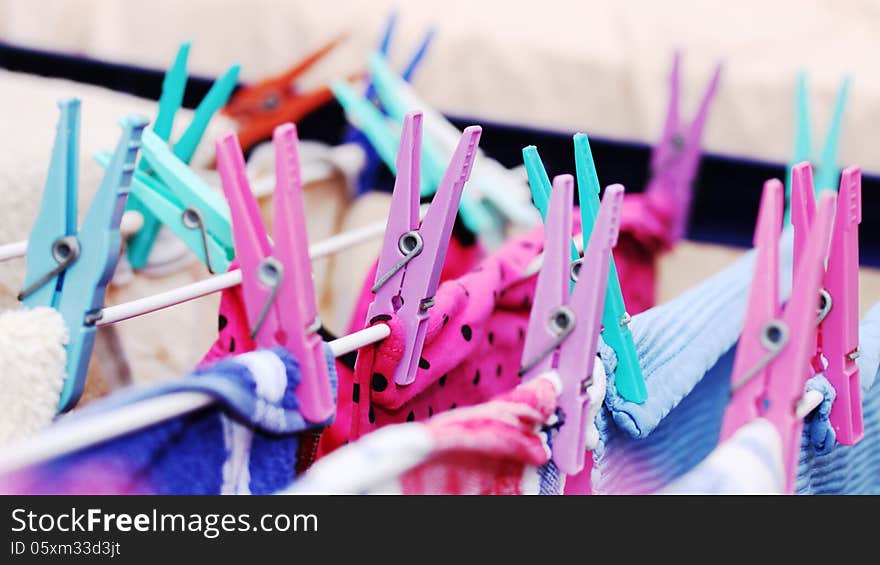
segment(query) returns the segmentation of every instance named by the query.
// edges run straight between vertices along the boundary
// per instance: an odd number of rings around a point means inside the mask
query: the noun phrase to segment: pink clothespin
[[[405,116],[397,160],[397,174],[387,226],[377,269],[376,280],[372,290],[375,296],[368,310],[368,322],[373,323],[394,312],[400,319],[405,332],[405,350],[394,376],[395,384],[406,385],[414,381],[420,354],[424,343],[429,308],[433,305],[433,298],[437,289],[456,214],[465,184],[469,178],[481,132],[480,126],[470,126],[464,130],[455,152],[423,221],[419,223],[420,174],[422,125],[422,112],[412,112]]]
[[[305,223],[296,127],[288,122],[274,129],[276,188],[274,195],[274,243],[270,241],[245,173],[245,163],[237,136],[231,132],[217,141],[217,164],[224,192],[229,203],[237,258],[242,272],[242,293],[254,341],[261,347],[283,346],[295,356],[302,370],[302,380],[297,390],[304,418],[312,422],[324,422],[333,414],[334,404],[321,337],[316,333],[320,326],[315,296]]]
[[[830,420],[838,441],[845,445],[855,445],[864,435],[859,369],[856,362],[859,352],[858,317],[858,226],[861,221],[861,170],[854,166],[846,169],[841,176],[831,243],[820,296],[818,336],[814,360],[814,372],[822,372],[835,389],[836,397],[831,409]],[[794,230],[794,258],[795,272],[804,255],[807,237],[815,215],[815,203],[812,167],[807,161],[792,167],[792,186],[791,219]]]
[[[731,400],[725,411],[720,438],[723,442],[744,425],[761,416],[773,424],[781,435],[786,476],[786,492],[793,493],[804,420],[796,416],[796,404],[803,395],[806,380],[812,375],[811,360],[817,338],[816,305],[823,274],[824,260],[827,253],[834,206],[833,194],[825,193],[819,199],[815,221],[809,231],[795,276],[791,296],[785,308],[781,307],[779,297],[779,247],[784,209],[784,185],[776,179],[765,182],[754,242],[757,251],[742,335],[738,344],[731,381]]]
[[[536,289],[523,351],[521,374],[526,380],[554,368],[563,384],[559,400],[563,422],[553,445],[553,459],[559,469],[569,475],[577,474],[584,466],[587,424],[586,420],[589,409],[587,390],[591,382],[601,324],[611,250],[617,242],[624,188],[620,185],[612,185],[606,189],[592,234],[583,258],[572,265],[570,255],[574,178],[570,175],[561,175],[554,178],[545,227],[544,262],[536,283]],[[571,278],[576,280],[573,291],[569,294]]]
[[[717,65],[693,119],[689,124],[681,123],[679,110],[680,98],[680,54],[675,52],[670,80],[669,103],[663,133],[660,140],[653,148],[651,160],[651,178],[645,190],[646,194],[667,194],[673,207],[672,230],[672,241],[677,241],[685,235],[693,192],[693,181],[696,174],[701,152],[701,139],[710,104],[714,96],[721,73],[721,65]]]

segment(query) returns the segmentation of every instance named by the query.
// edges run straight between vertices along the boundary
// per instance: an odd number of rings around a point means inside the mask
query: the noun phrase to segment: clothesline
[[[84,416],[80,421],[66,425],[62,423],[51,427],[38,436],[0,449],[0,475],[77,451],[83,448],[98,444],[156,424],[206,408],[216,402],[215,396],[202,392],[177,392],[145,400],[117,409],[91,416]],[[336,358],[381,340],[390,335],[390,328],[384,324],[378,324],[326,343]],[[62,421],[72,416],[63,416]]]

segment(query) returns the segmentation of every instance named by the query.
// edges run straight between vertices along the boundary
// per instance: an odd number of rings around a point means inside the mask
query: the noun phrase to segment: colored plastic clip
[[[813,164],[817,174],[814,189],[816,196],[823,190],[832,190],[837,186],[840,170],[838,164],[838,153],[842,124],[850,83],[849,77],[845,77],[841,83],[821,154],[817,160],[813,152],[812,135],[812,125],[810,117],[808,88],[806,74],[802,72],[797,76],[796,91],[795,139],[792,161],[789,166],[786,187],[786,201],[791,204],[792,186],[791,170],[796,164],[807,161]],[[790,215],[790,205],[786,212],[787,222]]]
[[[95,339],[97,316],[103,305],[107,286],[117,265],[121,246],[120,225],[142,132],[148,122],[145,118],[133,115],[125,118],[121,124],[123,132],[101,183],[80,228],[77,228],[79,100],[70,99],[59,102],[61,113],[57,129],[48,176],[39,213],[29,235],[26,254],[27,266],[24,287],[18,298],[28,307],[49,306],[59,311],[64,318],[68,332],[66,376],[59,401],[59,411],[69,410],[77,403],[84,387],[88,365]]]
[[[628,401],[641,404],[647,399],[647,390],[639,363],[633,338],[628,326],[631,319],[626,309],[616,266],[612,254],[610,261],[602,321],[603,325],[602,336],[605,343],[615,351],[617,358],[617,367],[615,371],[615,385],[620,395]],[[583,245],[587,245],[599,211],[599,182],[588,139],[585,134],[579,133],[574,136],[576,170],[581,219]],[[543,217],[547,215],[547,207],[550,196],[550,181],[536,148],[530,145],[522,150],[534,202]],[[580,256],[573,242],[571,248],[572,259],[576,260]]]
[[[721,441],[726,440],[741,427],[759,417],[765,418],[775,426],[781,437],[786,478],[786,492],[793,493],[802,436],[803,420],[796,415],[796,404],[803,395],[806,381],[813,373],[811,363],[817,340],[816,308],[834,213],[834,196],[827,192],[820,196],[815,221],[810,229],[795,276],[791,296],[785,307],[781,307],[779,296],[779,243],[781,235],[784,209],[784,188],[781,182],[775,179],[765,182],[754,242],[757,252],[742,333],[737,349],[731,379],[731,400],[725,411],[720,436]]]
[[[480,126],[469,126],[465,131],[423,221],[419,224],[419,188],[420,184],[422,116],[416,112],[405,116],[397,162],[397,175],[382,249],[378,262],[376,279],[372,291],[375,296],[369,307],[367,319],[370,325],[385,315],[397,314],[405,332],[405,346],[402,358],[394,375],[395,384],[406,385],[414,381],[427,327],[426,322],[433,303],[462,192],[470,174],[481,132]]]
[[[196,174],[171,152],[166,143],[152,131],[148,130],[143,133],[143,158],[141,162],[150,161],[151,172],[139,169],[134,172],[132,184],[132,197],[138,198],[141,209],[149,210],[153,217],[167,227],[188,246],[191,251],[206,265],[211,273],[225,272],[235,254],[229,217],[229,208],[222,196],[213,190]],[[95,157],[98,163],[106,167],[111,155],[107,152],[99,152]]]
[[[419,98],[412,87],[405,80],[390,69],[385,60],[380,54],[372,54],[369,61],[371,76],[383,108],[400,123],[407,112],[419,110],[423,112],[427,137],[435,151],[445,160],[452,154],[460,134],[457,128],[442,115]],[[530,227],[536,225],[539,220],[531,203],[526,199],[519,200],[512,196],[523,192],[521,178],[496,161],[479,151],[471,183],[479,201],[488,203],[491,207],[484,215],[494,217],[499,213],[508,220],[518,225]]]
[[[153,175],[154,164],[145,149],[144,157],[138,165],[138,172],[127,209],[139,211],[144,216],[144,226],[127,242],[127,257],[133,268],[138,269],[145,266],[161,225],[167,221],[178,223],[181,217],[179,213],[174,220],[161,214],[168,209],[164,204],[145,192],[154,188],[158,184],[145,179]],[[194,112],[192,121],[170,151],[184,164],[189,164],[213,116],[226,102],[237,83],[240,67],[234,64],[224,75],[215,81]],[[182,105],[187,79],[186,67],[190,44],[185,42],[180,48],[174,63],[166,72],[159,101],[159,110],[152,130],[164,144],[170,141],[175,115]],[[195,247],[189,246],[212,268],[211,262],[205,259],[203,250],[208,247],[200,244]],[[178,186],[173,189],[178,194],[190,190],[189,186]],[[200,189],[192,188],[196,194],[193,199],[198,201]],[[196,210],[204,214],[211,214],[203,210]],[[179,235],[180,230],[172,229]],[[197,219],[191,215],[190,220]]]
[[[258,143],[267,139],[272,135],[274,128],[287,122],[297,122],[313,111],[332,100],[333,95],[329,87],[325,85],[303,93],[297,85],[299,78],[317,64],[345,39],[346,35],[340,35],[305,57],[287,70],[280,74],[246,86],[237,91],[222,112],[239,123],[238,136],[242,148],[246,151]]]
[[[396,155],[402,139],[400,130],[392,119],[388,118],[373,104],[343,81],[335,81],[332,86],[334,94],[342,106],[349,121],[363,133],[392,172],[397,174],[397,166]],[[431,145],[430,140],[426,140],[422,145],[421,166],[426,170],[419,183],[421,197],[427,197],[434,193],[443,178],[446,160],[440,157],[440,153]],[[496,221],[466,192],[460,200],[461,218],[466,227],[475,233],[482,234],[491,229]]]
[[[521,375],[528,379],[555,368],[563,385],[558,404],[562,412],[562,425],[553,443],[553,459],[559,469],[569,475],[577,474],[584,466],[589,401],[588,388],[592,381],[612,247],[616,244],[619,229],[623,190],[622,185],[611,185],[607,189],[582,262],[572,263],[568,257],[572,220],[573,179],[571,175],[561,175],[554,179],[545,228],[545,251],[544,262],[538,278],[523,351]],[[569,279],[575,279],[574,290],[569,294]]]
[[[673,207],[671,240],[676,241],[685,236],[693,194],[693,181],[697,171],[701,152],[700,143],[710,104],[714,96],[721,73],[721,65],[717,65],[694,118],[689,125],[680,122],[680,54],[676,52],[674,58],[670,81],[669,103],[663,132],[659,141],[653,148],[651,160],[651,175],[646,188],[646,193],[667,193]]]
[[[362,147],[365,155],[365,164],[358,181],[357,193],[362,194],[370,190],[373,186],[378,169],[382,160],[374,147],[364,133],[350,125],[344,137],[347,142],[356,143]],[[401,74],[405,81],[410,81],[415,71],[423,59],[434,37],[434,29],[429,29]],[[382,55],[387,57],[392,40],[397,19],[397,12],[392,12],[389,16],[380,42],[379,51]],[[375,89],[372,79],[368,77],[367,87],[365,97],[369,101],[375,103]]]
[[[841,177],[831,243],[820,296],[818,335],[814,360],[814,372],[822,372],[835,389],[836,397],[831,409],[830,420],[838,441],[845,445],[853,445],[862,439],[864,435],[859,369],[856,360],[859,355],[859,337],[858,226],[861,221],[861,171],[857,166],[845,169]],[[791,220],[794,230],[794,269],[796,273],[806,253],[809,234],[815,215],[815,200],[811,166],[807,161],[795,166],[791,172],[792,184]]]
[[[312,422],[323,422],[332,416],[335,406],[321,337],[317,332],[320,327],[306,232],[296,128],[293,124],[284,124],[275,129],[273,137],[276,155],[276,189],[274,195],[274,243],[270,241],[246,176],[244,157],[236,135],[231,133],[217,140],[217,162],[224,192],[229,202],[238,261],[242,274],[242,294],[253,339],[259,347],[283,346],[295,356],[302,370],[302,380],[297,390],[304,418]]]

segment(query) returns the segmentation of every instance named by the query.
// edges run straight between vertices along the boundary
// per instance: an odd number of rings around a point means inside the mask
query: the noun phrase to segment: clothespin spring
[[[410,231],[403,234],[399,240],[398,245],[399,249],[405,256],[387,272],[375,282],[370,291],[375,294],[385,283],[410,261],[420,254],[424,247],[424,243],[420,234],[416,231]],[[425,306],[423,301],[423,310],[427,310],[431,306],[433,306],[433,299],[430,305]]]
[[[257,320],[253,326],[251,333],[251,339],[255,339],[269,311],[275,300],[284,278],[284,267],[282,263],[273,257],[267,257],[261,264],[258,271],[258,280],[263,284],[272,289],[270,294],[267,298]]]
[[[64,271],[76,262],[80,255],[80,247],[76,236],[70,235],[57,238],[52,246],[52,256],[59,264],[45,274],[19,293],[17,298],[20,302],[36,291],[53,278],[60,273]]]
[[[192,207],[187,207],[182,214],[182,222],[184,226],[190,229],[197,229],[200,231],[205,257],[205,262],[210,274],[215,274],[212,264],[207,231],[203,215],[199,209]]]
[[[766,323],[759,338],[763,347],[768,350],[767,355],[761,359],[758,363],[731,386],[730,392],[731,396],[749,381],[779,355],[788,341],[789,340],[790,332],[788,325],[780,319],[772,319]]]
[[[519,376],[523,376],[527,373],[545,358],[556,350],[575,329],[576,321],[576,317],[574,312],[569,306],[560,306],[552,311],[548,318],[548,326],[551,332],[556,333],[556,338],[548,344],[546,348],[537,355],[534,359],[523,365],[519,372]],[[574,277],[574,264],[572,272]]]

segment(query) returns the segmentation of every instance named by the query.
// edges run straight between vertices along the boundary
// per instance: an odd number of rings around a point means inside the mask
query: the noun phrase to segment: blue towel
[[[283,348],[274,348],[231,357],[175,381],[145,388],[127,390],[97,402],[57,425],[68,425],[111,410],[123,409],[132,403],[176,392],[193,391],[207,392],[218,401],[208,408],[164,422],[24,471],[10,481],[15,492],[77,494],[104,493],[149,494],[269,494],[289,485],[296,474],[300,434],[310,429],[319,430],[329,422],[314,424],[305,421],[299,411],[299,402],[295,393],[301,377],[298,362]],[[325,346],[334,394],[336,385],[335,364],[332,352]]]

